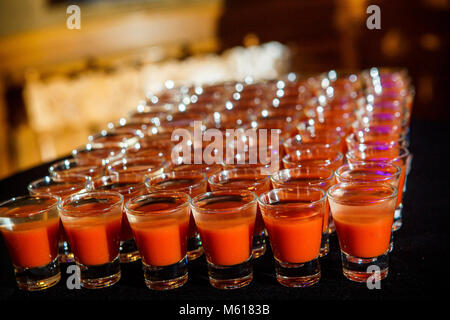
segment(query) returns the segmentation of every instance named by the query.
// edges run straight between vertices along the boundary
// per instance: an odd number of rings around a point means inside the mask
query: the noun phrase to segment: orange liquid
[[[341,249],[348,254],[357,257],[365,258],[376,257],[384,253],[388,250],[393,220],[394,211],[390,204],[383,203],[369,205],[353,206],[338,204],[332,204],[333,217],[335,224]]]
[[[124,192],[123,190],[127,190],[129,188],[138,186],[138,182],[134,181],[119,181],[121,182],[116,182],[109,184],[96,187],[96,189],[100,190],[109,191],[115,191],[121,193],[124,197],[124,204],[130,199],[134,197],[139,195],[141,191],[137,190],[131,193]],[[121,242],[122,241],[133,239],[133,234],[125,212],[123,210],[120,238]]]
[[[252,252],[252,243],[254,227],[254,221],[253,217],[241,217],[234,219],[227,219],[205,223],[201,221],[196,223],[200,234],[207,259],[213,264],[226,266],[239,264],[248,260]],[[242,203],[229,201],[231,202],[214,203],[207,207],[213,209],[235,208]]]
[[[30,268],[46,266],[57,257],[58,249],[59,217],[49,221],[25,223],[21,225],[15,226],[13,230],[1,230],[12,261],[15,266]]]
[[[316,210],[311,210],[296,217],[281,219],[275,219],[271,216],[265,215],[264,220],[268,232],[271,245],[274,255],[279,261],[293,263],[302,263],[310,261],[318,257],[320,251],[323,223],[322,215],[318,214]]]
[[[110,262],[117,257],[119,251],[119,247],[121,224],[121,216],[115,215],[107,218],[103,217],[98,217],[80,218],[80,220],[75,222],[63,222],[72,249],[76,258],[81,264],[88,265],[100,265]],[[101,210],[105,206],[101,204],[88,204],[83,206],[83,210],[87,211],[92,210]]]
[[[189,224],[189,219],[179,220],[174,219],[162,221],[152,221],[141,223],[136,223],[132,227],[140,254],[142,256],[145,263],[154,266],[167,266],[178,262],[186,255],[187,245],[187,236]]]
[[[206,182],[199,184],[201,180],[193,178],[175,178],[156,182],[152,184],[160,190],[166,190],[184,192],[188,193],[191,198],[192,198],[198,195],[206,192],[207,187]],[[191,213],[188,234],[188,238],[193,238],[197,233],[197,229],[195,221]],[[193,185],[197,185],[196,188],[189,189],[189,192],[184,191],[188,188]]]
[[[229,178],[229,180],[222,182],[220,186],[216,186],[212,187],[212,191],[221,190],[248,190],[254,192],[258,196],[265,192],[270,191],[270,180],[267,179],[264,183],[259,183],[256,181],[261,180],[261,177],[252,178],[248,177],[238,177],[236,178]],[[265,229],[264,222],[260,210],[259,205],[257,205],[257,210],[255,222],[254,227],[254,236],[258,235]]]

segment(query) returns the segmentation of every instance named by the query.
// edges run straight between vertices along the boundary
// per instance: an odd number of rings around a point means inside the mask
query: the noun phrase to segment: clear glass
[[[27,188],[31,195],[52,195],[64,198],[70,195],[87,191],[92,189],[92,181],[91,177],[82,175],[72,175],[66,174],[63,178],[52,176],[53,177],[48,176],[34,181],[29,184]],[[70,263],[74,262],[74,256],[67,240],[67,236],[61,223],[59,235],[60,236],[59,245],[59,258],[61,263]]]
[[[248,190],[256,193],[257,196],[270,190],[270,176],[261,169],[252,169],[237,169],[225,170],[213,175],[208,179],[209,185],[212,191],[227,190]],[[266,250],[266,240],[267,236],[264,224],[259,207],[257,207],[256,219],[254,228],[253,243],[252,252],[253,250],[253,258],[258,258],[264,254]]]
[[[57,209],[59,198],[55,196],[47,195],[42,195],[38,196],[26,196],[13,198],[0,204],[0,230],[12,261],[15,273],[17,286],[22,290],[31,291],[43,290],[53,286],[59,282],[61,277],[58,256],[58,250],[59,228],[60,222]]]
[[[125,206],[125,210],[136,240],[142,260],[143,265],[145,282],[148,288],[158,290],[165,290],[177,288],[185,284],[188,280],[187,257],[187,246],[189,222],[190,218],[189,197],[186,193],[168,192],[156,192],[148,195],[139,196],[128,201]]]
[[[119,248],[122,217],[123,197],[119,192],[100,192],[94,191],[70,196],[61,201],[58,206],[59,213],[70,243],[74,253],[76,263],[81,272],[81,286],[91,289],[108,287],[116,283],[120,280],[121,275],[119,259]]]
[[[258,199],[263,217],[267,228],[275,261],[276,276],[279,283],[288,287],[304,287],[313,285],[320,280],[321,275],[319,259],[324,217],[326,209],[326,196],[322,189],[311,187],[299,187],[294,189],[287,188],[275,189],[261,195]]]
[[[326,192],[331,186],[335,184],[335,177],[332,169],[325,167],[303,166],[299,168],[284,169],[272,175],[271,180],[274,189],[283,188],[289,188],[308,187],[308,186],[320,188]],[[329,211],[328,201],[327,203],[323,221],[323,227],[321,244],[320,257],[326,256],[329,251],[329,234],[334,232],[334,224],[332,224],[332,220]]]
[[[253,280],[252,261],[252,244],[257,205],[256,200],[256,195],[252,192],[245,190],[241,191],[231,190],[227,191],[215,191],[203,194],[191,199],[190,204],[203,244],[208,265],[209,282],[213,287],[221,289],[232,289],[244,287]]]
[[[145,191],[145,187],[143,181],[143,175],[138,173],[130,172],[130,173],[125,170],[124,172],[114,172],[109,175],[101,177],[93,181],[94,190],[101,191],[112,191],[119,192],[124,198],[124,202],[139,195],[142,195]],[[123,217],[121,226],[120,241],[120,263],[126,263],[133,262],[141,258],[140,257],[136,243],[125,212],[123,209]]]
[[[72,150],[72,154],[79,164],[86,165],[98,165],[102,166],[119,159],[124,156],[126,149],[121,147],[115,146],[110,146],[106,147],[100,146],[93,146],[92,144],[88,144],[84,147],[79,149]]]
[[[53,164],[49,167],[49,171],[50,175],[59,179],[64,180],[74,175],[82,175],[89,176],[93,178],[100,176],[104,173],[104,169],[102,166],[94,165],[86,165],[80,164],[77,160],[73,159],[67,159]]]
[[[397,196],[397,188],[390,184],[356,183],[340,183],[328,189],[328,196],[331,211],[335,224],[341,251],[341,257],[344,276],[353,281],[360,282],[366,282],[369,277],[374,276],[376,280],[383,280],[388,275],[388,255]],[[372,269],[376,270],[375,274]]]
[[[325,147],[321,146],[316,146],[312,147],[304,147],[295,151],[294,153],[288,154],[283,157],[282,161],[285,168],[292,168],[304,166],[316,166],[329,167],[334,170],[343,164],[343,154],[339,151]]]
[[[205,173],[193,171],[174,171],[165,173],[154,176],[146,176],[145,184],[149,192],[166,191],[183,192],[187,194],[192,198],[207,191],[207,178]],[[188,257],[189,261],[195,260],[203,254],[202,243],[194,219],[191,213],[188,236]]]
[[[406,189],[406,177],[408,172],[408,168],[410,156],[409,150],[407,148],[395,145],[394,146],[378,145],[367,145],[361,144],[358,149],[349,150],[346,155],[348,163],[367,162],[388,163],[397,165],[401,170],[399,183],[394,225],[394,232],[402,227],[402,211],[403,207],[402,202],[404,192]]]

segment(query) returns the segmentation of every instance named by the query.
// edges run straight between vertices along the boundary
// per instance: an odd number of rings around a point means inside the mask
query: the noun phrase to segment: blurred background
[[[88,135],[104,128],[109,121],[115,121],[132,109],[149,93],[168,85],[187,82],[203,83],[234,79],[241,80],[248,74],[256,79],[273,78],[290,71],[307,74],[336,69],[361,69],[373,66],[399,66],[408,68],[417,90],[412,118],[417,121],[449,121],[449,48],[450,0],[288,0],[80,0],[76,2],[64,0],[0,0],[0,178],[43,162],[68,154],[74,148],[87,142]],[[381,10],[381,30],[370,30],[366,28],[367,6],[377,4]],[[71,30],[66,27],[67,7],[76,3],[81,9],[81,30]]]

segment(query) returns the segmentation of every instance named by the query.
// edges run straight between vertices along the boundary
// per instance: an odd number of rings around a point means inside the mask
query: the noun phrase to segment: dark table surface
[[[394,236],[394,249],[390,256],[390,268],[388,278],[381,282],[381,289],[369,290],[365,284],[360,284],[349,281],[342,275],[338,242],[336,236],[331,236],[331,251],[328,256],[321,259],[322,277],[318,284],[308,288],[286,288],[278,284],[275,278],[270,250],[254,264],[254,280],[249,286],[237,290],[225,291],[214,289],[209,285],[204,257],[195,261],[189,266],[189,281],[181,288],[165,292],[151,291],[145,287],[140,262],[122,266],[122,279],[113,287],[95,290],[77,289],[69,290],[66,285],[66,266],[62,266],[62,278],[59,284],[45,291],[29,293],[17,289],[11,263],[5,247],[0,236],[0,300],[150,300],[159,302],[170,301],[180,304],[195,300],[210,303],[221,301],[246,303],[253,300],[278,302],[288,300],[350,300],[357,299],[384,300],[407,299],[442,299],[441,293],[449,283],[447,274],[449,258],[449,195],[449,124],[436,122],[413,121],[411,125],[410,140],[410,149],[413,155],[412,169],[407,180],[407,191],[404,199],[403,226]],[[31,181],[46,175],[49,164],[47,163],[15,175],[0,181],[0,200],[5,200],[15,196],[26,194],[26,186]]]

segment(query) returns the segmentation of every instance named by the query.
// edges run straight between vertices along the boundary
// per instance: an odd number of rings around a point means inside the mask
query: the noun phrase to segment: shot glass
[[[189,196],[184,193],[170,192],[156,192],[148,195],[139,196],[128,201],[125,206],[126,213],[135,237],[142,259],[145,283],[148,288],[158,290],[165,290],[177,288],[185,284],[188,280],[187,257],[187,239],[190,217],[189,200]]]
[[[65,180],[70,177],[74,175],[78,175],[89,176],[93,178],[100,176],[104,173],[104,169],[102,166],[94,165],[86,165],[80,164],[77,160],[73,159],[66,159],[59,162],[52,164],[49,168],[49,172],[51,176],[61,180]]]
[[[331,212],[334,220],[341,251],[341,257],[344,276],[353,281],[360,282],[366,282],[369,277],[374,276],[376,280],[383,280],[388,275],[388,255],[398,189],[390,184],[356,183],[339,183],[329,189],[327,194],[329,199]]]
[[[279,283],[288,287],[304,287],[313,285],[320,280],[321,275],[319,258],[323,226],[323,220],[326,208],[326,199],[325,192],[319,188],[309,187],[299,187],[295,189],[284,188],[275,189],[263,194],[258,198],[263,218],[267,228],[275,263],[276,277]]]
[[[143,182],[146,175],[155,175],[160,174],[166,169],[168,165],[162,158],[132,157],[124,157],[112,163],[106,167],[106,171],[110,174],[116,173],[120,175],[127,174],[131,174],[135,175],[138,182]]]
[[[205,193],[191,199],[190,204],[202,241],[208,265],[209,282],[213,287],[221,289],[233,289],[243,287],[249,284],[253,280],[252,259],[252,242],[257,206],[255,193],[245,190],[241,191],[233,190],[226,191],[216,191]]]
[[[146,176],[145,180],[145,184],[149,192],[167,191],[182,192],[186,193],[192,198],[207,191],[207,179],[205,173],[193,171],[173,171],[171,172],[164,173],[154,176]],[[188,234],[188,257],[189,261],[195,260],[203,254],[202,242],[199,235],[194,218],[191,213]]]
[[[211,176],[208,181],[212,191],[227,190],[248,190],[254,192],[258,196],[270,190],[270,176],[263,173],[261,169],[237,169],[225,170]],[[266,243],[267,235],[260,211],[259,206],[257,206],[257,211],[254,229],[252,250],[253,258],[258,258],[264,254],[266,250]]]
[[[60,270],[58,257],[59,219],[57,207],[59,197],[48,195],[41,196],[26,196],[13,198],[0,204],[0,232],[1,232],[13,264],[17,285],[20,289],[28,291],[34,291],[46,289],[57,284],[60,280]]]
[[[293,153],[285,155],[282,159],[283,164],[285,168],[292,168],[304,166],[314,166],[329,167],[334,170],[343,164],[343,154],[339,151],[322,146],[316,146],[312,147],[305,147],[301,149],[297,150]]]
[[[87,144],[85,147],[73,150],[72,153],[73,157],[77,160],[78,163],[85,165],[97,165],[102,166],[119,159],[123,157],[126,149],[122,147],[116,146],[95,146],[91,144]]]
[[[337,183],[344,182],[352,183],[350,182],[363,182],[376,184],[381,183],[387,183],[397,188],[399,187],[401,169],[396,165],[388,163],[366,162],[356,162],[344,165],[335,171]],[[391,234],[390,251],[393,251],[393,234]],[[394,219],[392,227],[395,232],[398,228]],[[397,194],[397,203],[401,203],[401,199],[399,199]]]
[[[398,193],[393,227],[395,231],[401,228],[402,224],[402,212],[403,206],[402,201],[404,192],[406,189],[406,179],[408,170],[409,162],[411,156],[409,151],[407,148],[395,145],[396,146],[374,145],[365,145],[361,144],[358,149],[349,150],[346,155],[348,163],[352,164],[363,161],[364,162],[388,163],[397,165],[401,169],[398,188]]]
[[[86,192],[92,188],[92,181],[90,176],[80,175],[73,174],[73,175],[66,174],[62,177],[48,176],[31,182],[27,187],[30,195],[52,195],[64,198],[70,195],[82,192]],[[70,263],[74,262],[74,257],[68,241],[67,240],[67,236],[61,222],[60,226],[59,239],[59,258],[61,263]]]
[[[95,191],[110,191],[119,192],[124,198],[124,202],[139,195],[145,194],[145,187],[143,181],[145,175],[137,173],[124,171],[126,172],[113,172],[109,175],[101,177],[93,181],[93,186]],[[120,236],[120,254],[119,258],[121,263],[131,263],[141,258],[129,223],[124,208],[123,209],[123,213]]]
[[[114,192],[100,192],[94,191],[85,193],[77,194],[67,197],[58,204],[59,213],[68,237],[69,241],[74,253],[76,264],[80,268],[81,286],[91,289],[108,287],[118,282],[121,276],[119,257],[119,248],[122,217],[123,197],[120,193]]]
[[[285,188],[290,188],[292,189],[308,187],[316,187],[321,189],[325,192],[332,186],[335,184],[335,177],[332,169],[325,167],[303,166],[305,167],[294,168],[281,170],[271,176],[271,181],[274,189]],[[329,211],[329,205],[327,201],[325,209],[325,212],[323,220],[323,226],[320,253],[320,257],[326,256],[329,251],[329,234],[335,230],[330,230],[331,219]]]

